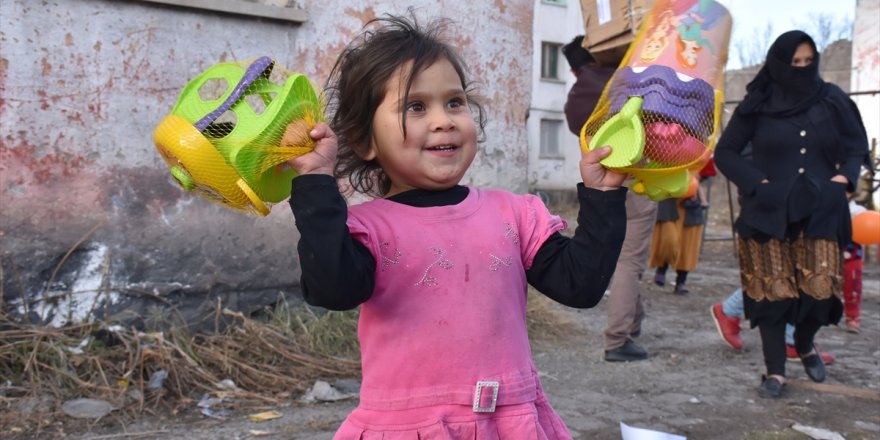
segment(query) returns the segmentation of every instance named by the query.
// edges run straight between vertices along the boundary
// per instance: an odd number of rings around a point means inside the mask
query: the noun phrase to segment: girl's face
[[[808,66],[813,63],[814,57],[814,52],[812,46],[806,42],[802,42],[796,49],[795,53],[792,58],[791,65],[797,67],[804,67]]]
[[[362,158],[366,160],[376,159],[391,181],[391,187],[386,197],[412,189],[423,189],[436,190],[447,189],[458,184],[474,159],[476,153],[477,131],[459,76],[449,61],[441,58],[418,74],[413,81],[407,101],[403,102],[406,76],[400,76],[409,72],[412,62],[401,66],[387,82],[385,96],[373,116],[370,149]],[[407,134],[404,138],[401,118],[406,114]]]

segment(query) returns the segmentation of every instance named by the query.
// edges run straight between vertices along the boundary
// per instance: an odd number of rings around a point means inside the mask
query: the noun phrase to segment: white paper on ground
[[[839,433],[820,428],[803,425],[796,423],[790,427],[794,430],[805,434],[813,439],[820,440],[845,440],[845,438]]]
[[[622,440],[686,440],[686,437],[667,433],[640,428],[631,427],[622,422],[620,423]]]

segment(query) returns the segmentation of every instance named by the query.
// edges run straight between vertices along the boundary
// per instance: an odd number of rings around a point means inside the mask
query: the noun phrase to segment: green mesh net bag
[[[295,171],[278,165],[314,149],[314,142],[308,134],[315,124],[323,120],[324,110],[323,100],[306,76],[279,67],[267,56],[252,61],[221,63],[211,67],[190,81],[183,89],[171,112],[159,123],[154,132],[154,143],[170,169],[172,176],[183,189],[225,207],[251,214],[265,216],[270,212],[272,205],[288,198]]]

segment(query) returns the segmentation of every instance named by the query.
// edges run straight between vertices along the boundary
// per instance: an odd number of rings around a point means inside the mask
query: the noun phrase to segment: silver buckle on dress
[[[476,388],[474,396],[473,407],[473,412],[495,412],[500,383],[496,381],[478,381],[476,384]],[[484,388],[492,388],[492,396],[491,403],[485,407],[480,406],[482,392]]]

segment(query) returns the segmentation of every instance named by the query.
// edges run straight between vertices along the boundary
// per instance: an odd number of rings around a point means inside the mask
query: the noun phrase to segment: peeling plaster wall
[[[310,13],[307,23],[297,24],[136,1],[86,0],[5,0],[0,3],[0,276],[4,306],[34,320],[58,325],[104,315],[147,323],[169,319],[168,306],[176,306],[179,318],[192,324],[220,301],[225,306],[246,311],[298,292],[297,233],[288,207],[279,204],[267,218],[250,217],[220,208],[178,189],[151,142],[153,128],[171,108],[185,82],[216,62],[251,59],[264,54],[322,84],[338,53],[367,20],[386,12],[403,13],[394,1],[299,2]],[[490,122],[486,139],[464,183],[526,191],[527,140],[524,122],[530,96],[532,0],[463,2],[452,0],[412,2],[423,19],[441,11],[457,23],[448,36],[460,48],[481,88]]]

